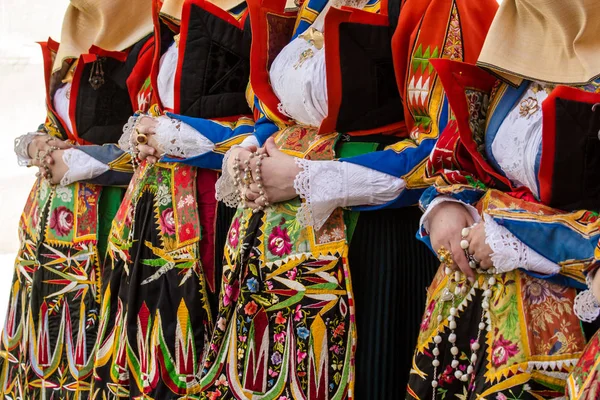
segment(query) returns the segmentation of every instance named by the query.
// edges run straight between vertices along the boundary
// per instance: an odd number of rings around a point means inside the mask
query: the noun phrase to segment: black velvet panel
[[[600,111],[593,112],[590,104],[558,98],[556,102],[556,141],[554,159],[554,174],[552,180],[552,193],[551,206],[568,211],[582,209],[600,211],[600,141],[598,137],[600,129]]]
[[[401,6],[402,0],[388,0],[388,17],[390,25],[392,32],[396,29],[398,22]]]
[[[250,64],[249,60],[251,37],[249,30],[242,30],[217,17],[197,6],[192,6],[181,74],[180,97],[180,113],[188,116],[206,118],[216,118],[241,114],[249,114],[250,110],[246,101],[245,92],[249,79]]]
[[[77,95],[76,113],[75,118],[78,135],[83,139],[94,144],[116,143],[121,136],[123,126],[133,113],[126,81],[133,68],[148,37],[146,37],[134,45],[129,53],[126,61],[122,62],[115,59],[103,57],[94,63],[84,65]],[[104,84],[95,90],[89,82],[92,69],[95,63],[101,63],[103,72]]]
[[[347,132],[372,129],[403,120],[403,109],[395,78],[391,48],[391,37],[393,32],[389,27],[350,23],[342,23],[340,27],[340,40],[339,47],[342,82],[342,100],[338,116],[336,129],[340,132]]]

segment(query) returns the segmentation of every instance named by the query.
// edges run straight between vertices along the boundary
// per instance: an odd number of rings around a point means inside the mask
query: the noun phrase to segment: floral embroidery
[[[65,236],[69,234],[73,228],[74,222],[73,212],[66,207],[60,206],[52,211],[52,213],[49,224],[51,229],[55,230],[56,234],[60,236]]]
[[[228,238],[229,245],[236,248],[239,242],[239,237],[240,223],[239,218],[235,218],[229,231]]]
[[[518,346],[510,341],[505,339],[502,334],[501,334],[498,340],[494,343],[492,351],[492,361],[495,366],[499,366],[507,363],[508,359],[514,355],[518,354]]]
[[[473,138],[478,147],[478,151],[482,154],[484,154],[484,141],[486,120],[489,103],[489,94],[481,91],[469,89],[465,89],[465,92],[467,99],[469,114],[469,123],[473,136]]]
[[[161,213],[160,218],[160,224],[162,229],[165,234],[170,235],[175,234],[175,223],[173,209],[171,208],[167,208]]]
[[[280,257],[291,253],[292,245],[286,228],[282,228],[278,226],[276,226],[269,237],[268,244],[268,248],[271,253],[275,255]]]

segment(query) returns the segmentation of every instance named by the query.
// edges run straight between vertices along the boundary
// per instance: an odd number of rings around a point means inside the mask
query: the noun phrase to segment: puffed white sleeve
[[[381,205],[389,202],[397,198],[406,186],[404,180],[366,167],[351,163],[339,161],[314,161],[302,159],[295,159],[301,170],[295,178],[294,185],[296,192],[304,201],[298,213],[297,218],[303,226],[312,226],[316,229],[320,229],[335,209],[339,207],[348,207],[366,205]]]

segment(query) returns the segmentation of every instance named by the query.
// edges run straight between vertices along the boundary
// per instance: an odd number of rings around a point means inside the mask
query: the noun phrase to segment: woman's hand
[[[237,174],[234,170],[234,166],[237,164],[239,170],[240,176],[241,179],[245,168],[245,161],[250,160],[250,155],[257,150],[256,146],[252,146],[244,147],[239,146],[230,150],[230,155],[227,161],[227,165],[226,167],[230,176],[233,177]],[[236,162],[236,157],[239,161]]]
[[[63,178],[66,173],[69,169],[67,165],[64,161],[63,157],[65,150],[61,149],[55,150],[47,157],[49,158],[46,162],[47,171],[50,175],[49,177],[44,171],[44,177],[48,179],[52,184],[59,184]]]
[[[485,241],[485,228],[483,223],[480,223],[470,229],[469,234],[466,239],[469,243],[468,251],[479,263],[480,268],[486,270],[492,268],[493,264],[491,258],[493,251]]]
[[[253,157],[250,162],[254,183],[251,184],[246,192],[246,197],[249,201],[247,205],[254,209],[260,206],[266,206],[266,203],[276,203],[289,200],[298,197],[294,187],[294,180],[301,169],[296,165],[295,158],[279,151],[273,139],[269,137],[264,147],[259,150],[259,153],[266,152],[267,157],[263,158],[260,168],[260,181],[258,180],[257,167],[258,157]],[[262,188],[257,185],[261,184]]]
[[[56,151],[60,149],[67,149],[72,147],[71,143],[46,135],[41,135],[34,138],[28,146],[27,151],[28,155],[32,160],[31,165],[38,167],[39,169],[37,176],[47,177],[47,174],[50,170],[50,166],[54,163],[53,154]]]
[[[467,277],[470,281],[474,281],[475,275],[473,271],[470,267],[464,251],[461,247],[460,243],[462,239],[461,233],[463,228],[471,226],[474,222],[470,213],[462,204],[454,202],[443,202],[435,207],[428,216],[429,224],[429,233],[433,249],[438,252],[442,246],[451,252],[453,261]]]
[[[147,116],[143,116],[137,122],[134,133],[137,136],[133,139],[137,142],[138,158],[141,160],[147,160],[151,163],[156,163],[160,157],[161,150],[154,136],[156,132],[156,128],[158,121],[154,118]],[[142,135],[145,136],[146,143],[140,143],[137,138],[137,137]]]

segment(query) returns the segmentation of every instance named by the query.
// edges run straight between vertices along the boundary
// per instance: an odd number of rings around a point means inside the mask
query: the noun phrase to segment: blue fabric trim
[[[308,0],[306,7],[314,11],[319,15],[323,9],[328,2],[328,0]],[[312,25],[304,20],[300,20],[292,37],[292,40],[303,33],[307,29]]]
[[[436,142],[436,139],[426,139],[417,147],[404,149],[400,152],[390,149],[369,153],[347,158],[341,158],[340,160],[359,165],[400,178],[412,171],[418,164],[428,157]]]
[[[89,156],[105,164],[108,164],[112,162],[122,156],[125,152],[119,148],[116,144],[107,144],[103,145],[95,145],[77,146],[73,148],[83,152]]]
[[[519,100],[530,85],[530,81],[523,81],[521,85],[517,88],[509,86],[503,96],[490,119],[485,136],[485,145],[486,157],[491,165],[505,177],[505,174],[493,155],[492,146],[499,129],[501,125]]]
[[[473,204],[480,200],[485,193],[486,192],[473,188],[465,188],[455,192],[445,193],[440,193],[435,186],[431,186],[425,190],[420,199],[419,203],[422,209],[427,209],[432,201],[436,198],[441,195],[449,196],[466,204]]]
[[[564,225],[557,223],[548,223],[536,222],[512,219],[505,217],[494,217],[494,220],[499,224],[504,226],[520,240],[528,246],[540,254],[553,262],[558,263],[568,260],[587,260],[593,257],[594,253],[600,234],[597,234],[588,238]],[[550,243],[554,244],[551,246],[547,245]]]
[[[168,157],[164,157],[160,160],[163,162],[174,163],[180,163],[196,167],[201,168],[216,170],[221,170],[224,155],[212,152],[210,152],[198,156],[192,157],[185,159],[181,159]]]

